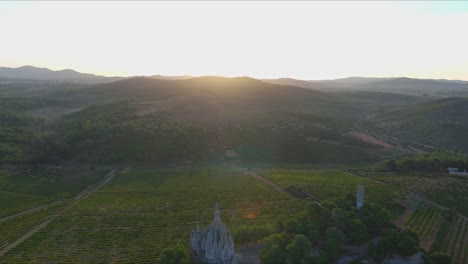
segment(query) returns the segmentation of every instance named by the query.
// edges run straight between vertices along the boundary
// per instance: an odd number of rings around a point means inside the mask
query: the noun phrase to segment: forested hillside
[[[390,109],[383,111],[377,113],[366,121],[362,123],[365,127],[384,133],[412,140],[437,147],[462,149],[464,151],[468,151],[468,139],[466,136],[468,133],[468,99],[461,97],[441,99],[394,109]]]
[[[185,161],[215,160],[222,156],[226,148],[234,150],[243,162],[372,162],[398,155],[398,151],[360,140],[348,133],[357,121],[367,116],[374,116],[361,124],[378,131],[383,132],[396,131],[401,136],[413,138],[424,136],[427,140],[448,147],[457,146],[465,128],[462,112],[467,100],[460,98],[432,101],[427,97],[377,92],[326,92],[292,86],[271,84],[250,78],[203,77],[178,80],[168,80],[139,77],[104,84],[70,87],[63,89],[52,88],[34,99],[28,99],[22,96],[6,99],[1,113],[3,162],[14,161],[56,162],[60,160],[81,160],[93,163],[134,162],[139,163],[167,163]]]

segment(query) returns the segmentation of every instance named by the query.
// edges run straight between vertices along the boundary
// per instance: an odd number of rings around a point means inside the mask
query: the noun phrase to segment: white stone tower
[[[362,208],[364,204],[364,199],[365,195],[364,186],[363,184],[359,184],[357,188],[357,192],[356,207],[358,210]]]

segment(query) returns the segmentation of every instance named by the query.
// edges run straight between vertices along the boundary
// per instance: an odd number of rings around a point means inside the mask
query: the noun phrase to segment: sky
[[[433,78],[468,80],[468,2],[422,2],[372,1],[354,2],[290,2],[245,1],[233,2],[222,1],[194,2],[94,2],[88,1],[66,2],[0,2],[0,66],[15,67],[30,65],[49,68],[55,70],[66,69],[111,76],[160,75],[190,75],[249,76],[257,78],[273,78],[288,77],[308,80],[331,79],[353,76]]]

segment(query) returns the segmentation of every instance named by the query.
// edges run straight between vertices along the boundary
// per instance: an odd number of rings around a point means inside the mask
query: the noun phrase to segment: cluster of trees
[[[447,171],[447,167],[455,167],[461,169],[468,169],[468,157],[462,153],[457,151],[435,151],[428,153],[413,157],[404,158],[395,160],[393,159],[382,162],[376,165],[375,169],[379,171],[405,172],[412,171],[423,171],[438,172]]]
[[[372,244],[372,256],[377,258],[391,251],[396,251],[406,255],[411,254],[418,249],[419,241],[416,234],[410,231],[399,232],[395,229],[391,229],[390,218],[386,210],[374,204],[366,204],[358,211],[354,205],[356,199],[353,194],[348,194],[343,197],[325,203],[321,206],[315,203],[308,204],[304,210],[294,218],[284,222],[278,221],[275,225],[274,229],[276,233],[264,239],[264,246],[260,253],[261,258],[264,263],[314,263],[328,263],[336,261],[341,254],[342,247],[346,244],[362,244],[366,242],[372,237],[383,235],[384,239],[376,245]],[[311,246],[316,246],[318,254],[311,257]],[[392,235],[390,244],[385,237],[388,232]]]
[[[187,250],[181,245],[178,245],[164,249],[159,258],[157,261],[160,264],[188,264],[193,262],[191,260],[187,253]]]
[[[242,244],[254,241],[262,240],[264,238],[274,233],[275,233],[275,228],[271,226],[267,225],[250,225],[246,226],[241,226],[234,230],[233,231],[233,235],[234,241],[239,244]]]
[[[0,110],[0,163],[9,162],[21,162],[30,161],[32,158],[33,143],[41,134],[44,128],[44,121],[38,118],[25,113],[28,110],[37,105],[32,101],[1,100],[2,107]]]
[[[401,231],[401,232],[394,228],[388,228],[383,230],[381,236],[381,240],[376,243],[372,242],[369,242],[368,247],[368,255],[381,263],[391,252],[396,252],[402,255],[407,256],[417,253],[419,246],[419,240],[418,235],[414,232],[410,230],[405,230]]]
[[[63,153],[68,157],[75,157],[79,159],[96,162],[173,162],[199,158],[203,156],[203,152],[207,150],[211,140],[204,128],[188,123],[179,122],[172,120],[149,120],[135,115],[135,110],[126,101],[99,106],[91,107],[68,116],[59,127],[57,135],[58,143],[55,153]]]
[[[201,159],[209,156],[218,146],[214,129],[210,130],[198,123],[179,122],[168,113],[159,113],[141,116],[130,101],[122,101],[91,106],[65,116],[56,122],[49,122],[30,115],[27,111],[46,106],[48,102],[27,101],[23,102],[10,101],[0,111],[0,162],[24,161],[53,163],[65,159],[78,159],[95,163],[123,162],[162,163]],[[277,111],[271,119],[267,118],[260,124],[257,117],[227,126],[232,138],[232,143],[244,161],[290,162],[359,162],[375,160],[374,156],[361,149],[374,147],[339,131],[341,126],[332,119],[319,115]]]

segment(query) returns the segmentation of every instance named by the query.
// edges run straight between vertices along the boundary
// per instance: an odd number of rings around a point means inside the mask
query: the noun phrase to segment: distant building
[[[242,263],[240,255],[236,254],[234,248],[234,241],[228,229],[225,224],[221,222],[220,213],[217,203],[216,203],[214,214],[214,221],[202,230],[198,224],[195,230],[192,231],[191,236],[191,247],[196,263],[219,264],[238,264]]]
[[[364,197],[365,195],[364,186],[363,184],[359,184],[357,188],[356,206],[356,207],[358,210],[362,208],[364,204]]]
[[[468,173],[465,168],[462,172],[462,170],[458,168],[449,167],[447,170],[449,174],[465,175],[468,175]]]

